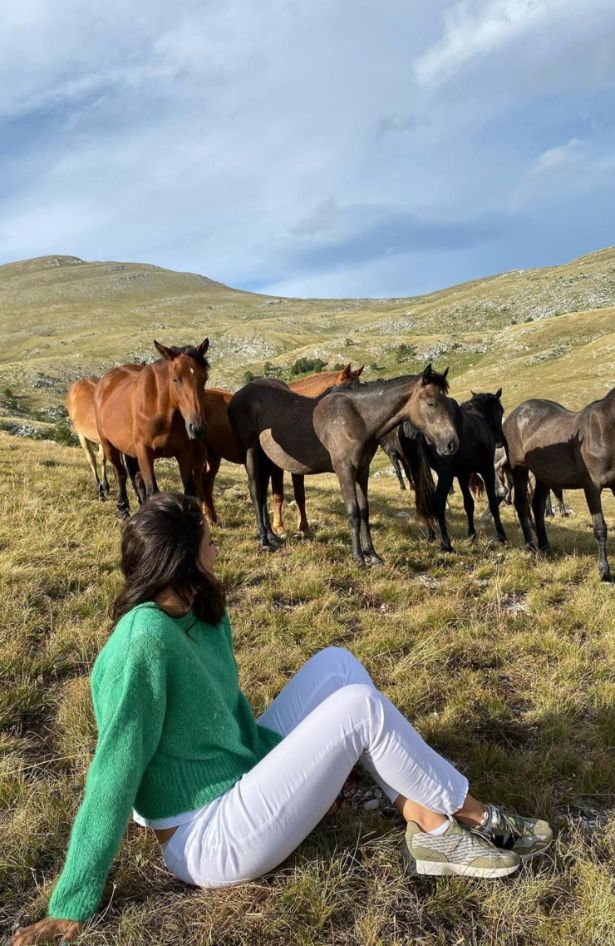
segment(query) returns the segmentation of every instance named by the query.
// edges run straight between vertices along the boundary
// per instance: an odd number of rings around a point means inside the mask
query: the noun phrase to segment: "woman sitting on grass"
[[[420,874],[502,877],[514,872],[522,861],[548,848],[552,834],[546,822],[522,818],[492,804],[484,805],[470,795],[466,778],[423,741],[411,725],[374,685],[366,670],[348,651],[330,646],[308,660],[257,722],[240,688],[223,588],[213,574],[217,551],[197,501],[179,494],[160,493],[143,505],[127,523],[122,538],[122,568],[126,584],[114,604],[114,629],[95,663],[90,681],[99,735],[82,802],[73,825],[66,861],[49,903],[49,918],[16,932],[11,946],[75,938],[98,907],[107,876],[130,815],[156,832],[168,870],[187,884],[213,888],[249,881],[268,873],[288,857],[331,808],[356,762],[360,760],[407,822],[403,852],[409,868]]]

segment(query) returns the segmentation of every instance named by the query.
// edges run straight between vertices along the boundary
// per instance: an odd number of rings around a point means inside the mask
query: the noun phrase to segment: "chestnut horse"
[[[213,487],[222,459],[239,464],[245,463],[245,457],[236,441],[228,418],[227,409],[233,394],[223,389],[211,388],[205,392],[205,416],[208,427],[206,439],[207,447],[207,470],[203,478],[204,505],[210,521],[214,523],[218,521],[213,498]],[[292,383],[287,387],[303,396],[316,396],[336,385],[345,385],[357,382],[364,366],[353,370],[350,363],[338,371],[324,371]],[[272,471],[272,485],[274,501],[274,531],[283,532],[282,510],[283,500],[283,471],[275,467]],[[293,475],[293,486],[299,514],[299,529],[305,533],[309,530],[305,509],[305,494],[302,476]]]
[[[105,454],[97,431],[94,401],[94,390],[99,378],[90,377],[75,381],[68,390],[65,403],[68,410],[68,414],[87,459],[93,473],[97,492],[100,499],[105,501],[110,489],[107,474]],[[101,470],[100,477],[96,456],[97,452]]]
[[[112,369],[97,384],[94,397],[98,434],[108,460],[113,464],[118,481],[118,512],[123,518],[129,514],[129,503],[126,488],[127,471],[122,460],[122,453],[127,457],[129,468],[137,461],[145,499],[159,490],[154,473],[154,460],[159,457],[176,456],[185,491],[203,501],[202,477],[206,456],[204,438],[207,427],[205,416],[205,390],[209,365],[205,357],[210,341],[206,339],[196,347],[167,347],[155,341],[154,345],[163,358],[149,365],[126,364]]]
[[[360,565],[377,565],[383,562],[374,549],[369,525],[368,487],[369,465],[378,446],[378,439],[403,421],[408,420],[433,443],[440,454],[452,454],[457,450],[459,443],[445,394],[448,387],[445,375],[434,373],[429,365],[422,374],[412,375],[350,387],[338,387],[316,398],[306,398],[296,394],[280,383],[264,380],[250,382],[234,395],[229,405],[228,416],[237,441],[245,452],[250,491],[256,513],[261,549],[272,550],[281,544],[272,530],[267,507],[267,487],[271,463],[300,475],[335,472],[338,477],[352,532],[352,557]]]
[[[517,406],[507,417],[503,425],[506,448],[514,483],[514,501],[527,549],[535,549],[531,531],[527,490],[529,471],[536,477],[532,505],[539,549],[549,553],[550,547],[544,524],[545,507],[549,489],[583,489],[592,519],[594,532],[599,548],[598,564],[601,581],[613,582],[606,553],[607,529],[602,510],[601,493],[606,488],[615,493],[615,387],[603,398],[593,402],[578,412],[574,412],[553,401],[542,399],[529,399]]]

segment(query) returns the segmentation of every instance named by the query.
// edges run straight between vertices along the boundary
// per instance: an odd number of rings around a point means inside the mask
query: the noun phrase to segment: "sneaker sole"
[[[404,858],[407,866],[412,873],[424,876],[461,876],[488,879],[495,879],[507,876],[513,873],[519,868],[520,864],[516,864],[511,866],[487,868],[468,865],[460,865],[448,862],[419,861],[413,858],[408,849],[404,847]]]

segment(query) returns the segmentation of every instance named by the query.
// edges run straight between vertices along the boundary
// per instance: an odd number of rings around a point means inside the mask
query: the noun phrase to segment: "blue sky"
[[[0,262],[57,253],[92,259],[132,260],[201,273],[240,288],[300,296],[406,296],[504,270],[554,264],[615,243],[615,4],[610,0],[381,0],[227,0],[222,4],[199,0],[94,3],[87,0],[4,0],[0,52]]]

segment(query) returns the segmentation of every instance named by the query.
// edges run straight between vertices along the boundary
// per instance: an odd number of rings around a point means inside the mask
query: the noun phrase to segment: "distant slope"
[[[307,300],[270,297],[235,290],[202,276],[175,272],[144,264],[81,261],[75,257],[51,256],[0,266],[0,392],[9,388],[14,398],[0,397],[0,419],[13,413],[17,398],[21,414],[61,404],[68,385],[77,377],[102,372],[120,362],[153,358],[153,338],[176,345],[211,337],[212,383],[240,387],[246,370],[261,373],[266,360],[286,371],[299,356],[319,357],[331,364],[349,361],[367,363],[366,377],[417,371],[430,359],[439,369],[450,363],[453,393],[463,398],[471,388],[489,391],[503,384],[505,403],[509,408],[530,395],[550,396],[577,408],[615,385],[615,249],[611,247],[559,267],[511,272],[417,297],[402,299]]]

